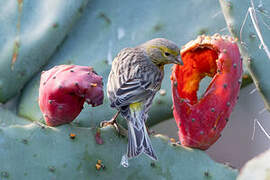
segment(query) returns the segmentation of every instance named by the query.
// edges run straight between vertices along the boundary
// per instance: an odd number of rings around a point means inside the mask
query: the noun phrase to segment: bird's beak
[[[183,65],[183,62],[180,55],[179,54],[176,58],[174,63],[176,64]]]

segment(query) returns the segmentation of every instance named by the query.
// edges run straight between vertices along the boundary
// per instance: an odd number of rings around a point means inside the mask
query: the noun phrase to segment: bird
[[[180,50],[175,42],[169,40],[164,38],[155,38],[135,47],[125,48],[121,50],[113,60],[111,70],[108,78],[107,89],[107,95],[111,103],[111,107],[117,109],[117,113],[108,123],[115,124],[118,114],[121,114],[126,120],[128,128],[128,138],[127,153],[122,156],[121,165],[125,167],[129,166],[128,160],[129,160],[144,153],[152,159],[157,161],[157,157],[151,143],[145,123],[148,117],[148,113],[152,104],[153,99],[156,93],[160,90],[162,81],[164,76],[164,65],[169,64],[178,64],[183,65],[180,54]]]

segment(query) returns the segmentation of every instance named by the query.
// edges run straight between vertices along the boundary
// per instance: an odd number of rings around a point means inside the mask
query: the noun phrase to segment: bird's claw
[[[126,136],[127,136],[127,130],[119,124],[114,120],[109,120],[111,121],[103,121],[100,123],[100,127],[113,126],[119,135]]]
[[[103,121],[100,123],[100,127],[105,127],[110,125],[114,125],[114,122],[108,121]]]
[[[103,121],[100,123],[100,127],[113,126],[114,126],[117,131],[119,131],[117,122],[113,119],[114,120],[107,121]]]

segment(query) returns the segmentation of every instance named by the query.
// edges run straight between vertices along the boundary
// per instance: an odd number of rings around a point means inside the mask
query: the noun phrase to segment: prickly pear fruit
[[[88,66],[68,65],[60,65],[53,68],[47,71],[42,72],[40,83],[39,94],[39,105],[42,112],[47,125],[51,126],[55,126],[66,123],[72,122],[79,114],[83,108],[83,105],[85,101],[93,106],[97,106],[103,103],[103,88],[102,77],[97,75],[93,68]]]
[[[213,36],[200,36],[195,40],[188,43],[181,49],[181,54],[184,66],[174,65],[171,78],[174,108],[173,112],[175,120],[179,129],[179,139],[182,145],[197,148],[204,150],[209,148],[212,144],[216,142],[219,137],[221,132],[225,126],[232,111],[236,103],[241,84],[242,68],[242,62],[238,47],[233,38],[226,36],[220,36],[218,33]],[[205,93],[203,95],[201,99],[198,99],[197,94],[200,82],[206,75],[213,78]]]

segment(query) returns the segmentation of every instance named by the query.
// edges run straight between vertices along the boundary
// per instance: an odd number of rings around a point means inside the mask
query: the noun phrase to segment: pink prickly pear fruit
[[[97,106],[102,104],[104,95],[103,92],[103,88],[102,77],[96,74],[92,67],[85,66],[71,65],[59,65],[47,71],[42,72],[40,83],[39,94],[39,105],[42,112],[47,125],[51,126],[55,126],[71,122],[78,116],[82,109],[85,101],[93,106]]]
[[[175,120],[179,129],[179,139],[182,145],[205,150],[217,141],[221,134],[236,103],[240,89],[242,72],[242,62],[238,47],[233,38],[226,36],[220,36],[218,33],[213,36],[200,36],[195,40],[191,41],[184,46],[181,51],[181,55],[184,65],[174,65],[171,78],[174,110],[173,111]],[[203,95],[202,98],[198,99],[197,94],[200,81],[206,76],[212,77],[212,81]]]

